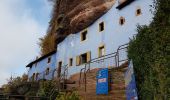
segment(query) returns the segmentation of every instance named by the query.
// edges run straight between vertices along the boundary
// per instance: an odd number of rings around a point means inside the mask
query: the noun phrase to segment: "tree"
[[[19,77],[19,76],[15,78],[12,77],[12,75],[10,79],[8,79],[8,83],[2,86],[5,90],[4,92],[9,93],[17,94],[18,90],[17,92],[17,87],[23,83],[27,82],[28,78],[29,77],[25,74],[23,74],[22,77]]]
[[[56,43],[55,42],[56,38],[55,34],[48,34],[46,35],[42,38],[38,39],[40,40],[39,45],[41,49],[41,55],[45,55],[48,54],[48,53],[53,51],[56,50]]]
[[[135,73],[137,84],[139,99],[144,100],[152,100],[150,99],[159,100],[164,100],[170,92],[170,72],[170,22],[170,0],[156,0],[154,8],[155,8],[154,17],[152,23],[148,26],[138,26],[138,33],[135,39],[130,42],[128,53],[129,54],[129,58],[133,60]]]

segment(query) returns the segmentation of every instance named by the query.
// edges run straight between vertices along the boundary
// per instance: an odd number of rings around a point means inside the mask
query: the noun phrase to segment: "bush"
[[[57,82],[54,80],[49,80],[45,81],[40,81],[39,85],[40,83],[40,87],[37,94],[39,96],[49,96],[51,91],[54,87],[58,87],[56,85]],[[57,91],[56,90],[56,92],[57,92]]]
[[[71,93],[62,93],[64,94],[60,93],[57,97],[56,100],[81,100],[81,99],[77,92],[73,92]]]
[[[2,86],[4,88],[4,92],[9,93],[18,94],[18,87],[26,82],[27,82],[28,77],[27,76],[26,74],[23,74],[22,77],[18,77],[14,78],[12,76],[9,80],[8,78],[8,83]],[[21,91],[22,93],[22,90]]]
[[[144,100],[152,100],[150,99],[157,100],[162,100],[166,99],[168,94],[170,94],[170,72],[170,22],[170,0],[156,0],[155,4],[155,8],[157,10],[154,12],[155,16],[153,22],[148,26],[138,26],[138,33],[135,39],[130,42],[128,53],[129,58],[133,60],[135,73],[137,84],[139,99]]]

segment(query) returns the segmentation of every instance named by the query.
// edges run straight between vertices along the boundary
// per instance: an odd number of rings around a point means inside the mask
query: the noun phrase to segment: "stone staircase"
[[[96,74],[98,70],[101,70],[99,69],[94,69],[89,71],[86,75],[87,79],[86,77],[86,93],[85,90],[85,81],[83,79],[85,78],[82,78],[80,87],[79,84],[79,79],[80,73],[78,74],[73,75],[69,80],[75,81],[75,84],[67,84],[67,90],[76,90],[82,98],[84,100],[126,100],[125,82],[124,77],[124,73],[127,69],[128,64],[126,64],[128,63],[124,64],[118,68],[115,68],[109,69],[110,80],[109,87],[109,94],[107,95],[96,95]],[[84,75],[82,72],[82,76]]]

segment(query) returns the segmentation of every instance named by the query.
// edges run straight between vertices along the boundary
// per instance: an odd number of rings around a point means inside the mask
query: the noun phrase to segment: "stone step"
[[[125,90],[125,84],[123,83],[119,83],[121,84],[111,84],[111,89],[114,90]]]
[[[113,94],[121,94],[125,95],[126,94],[126,90],[113,90],[108,93]]]
[[[89,95],[88,93],[84,93],[86,94],[82,94],[85,96],[82,96],[84,100],[126,100],[126,97],[125,96],[121,96],[109,95],[99,95],[93,94],[95,95]]]
[[[68,86],[72,88],[74,87],[76,88],[80,96],[84,98],[84,100],[126,100],[125,83],[124,77],[124,73],[127,68],[127,67],[128,66],[124,65],[118,68],[114,68],[109,70],[109,72],[111,75],[111,82],[110,86],[111,90],[109,91],[109,95],[96,95],[96,74],[99,69],[94,69],[87,73],[86,76],[86,83],[87,81],[86,88],[86,93],[85,90],[84,77],[84,75],[82,74],[80,87],[79,84],[79,79],[76,78],[79,78],[80,74],[73,75],[70,79],[75,80],[76,80],[76,85],[70,86]]]

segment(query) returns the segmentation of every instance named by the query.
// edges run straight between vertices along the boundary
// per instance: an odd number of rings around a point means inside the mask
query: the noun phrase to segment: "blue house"
[[[54,52],[50,52],[49,54],[43,56],[28,64],[26,67],[29,67],[28,75],[29,81],[37,81],[42,79],[45,80],[50,80],[54,78],[57,74],[56,61],[56,51],[52,51]]]
[[[132,37],[137,34],[137,25],[149,25],[152,20],[153,16],[153,14],[149,11],[153,9],[149,6],[153,4],[153,0],[117,0],[110,10],[105,14],[102,16],[91,25],[85,29],[77,33],[73,33],[69,35],[61,42],[57,45],[57,51],[46,55],[30,63],[30,64],[26,66],[31,68],[30,69],[28,73],[29,77],[35,76],[34,80],[37,79],[43,79],[43,75],[39,75],[39,73],[48,71],[48,67],[50,71],[56,69],[56,68],[60,68],[65,65],[68,65],[68,78],[72,75],[79,73],[82,68],[86,66],[84,65],[91,60],[97,58],[116,52],[117,48],[121,45],[129,42]],[[110,61],[99,65],[91,65],[93,70],[93,68],[110,67],[114,67],[117,65],[112,61],[111,63]],[[45,79],[52,79],[52,77],[48,77],[45,74]],[[50,56],[50,63],[48,63],[49,59]]]
[[[129,38],[131,38],[137,33],[136,28],[137,30],[137,25],[149,25],[150,21],[152,21],[152,17],[153,17],[152,13],[150,11],[150,5],[152,5],[152,0],[131,0],[131,3],[125,6],[121,9],[121,5],[117,0],[116,2],[112,8],[104,15],[97,20],[90,26],[80,32],[72,34],[71,34],[64,39],[59,45],[58,43],[57,51],[58,57],[56,58],[58,62],[56,63],[62,62],[63,65],[69,64],[69,68],[68,72],[69,76],[79,72],[84,67],[86,62],[90,61],[92,59],[100,57],[109,54],[114,53],[120,45],[124,44],[129,42]],[[114,67],[114,64],[109,65],[109,62],[105,62],[107,63],[103,66],[94,66],[90,65],[94,68],[105,67],[111,66]]]

